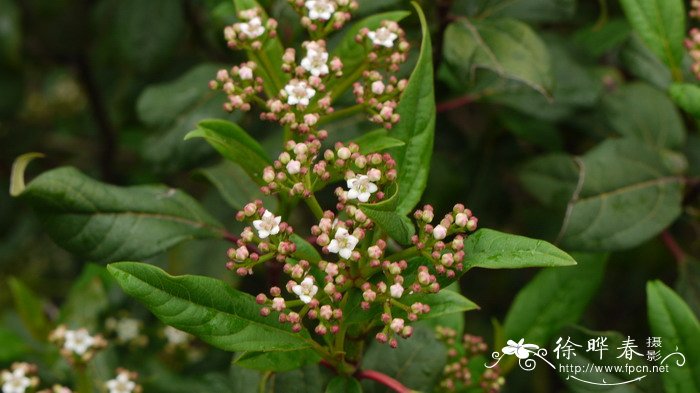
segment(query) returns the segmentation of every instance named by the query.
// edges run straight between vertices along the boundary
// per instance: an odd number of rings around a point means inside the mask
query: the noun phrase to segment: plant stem
[[[75,369],[77,381],[76,382],[76,393],[93,393],[92,381],[90,377],[89,373],[87,369],[87,365],[78,365]]]
[[[351,75],[348,75],[345,79],[341,80],[339,84],[333,86],[331,93],[331,99],[334,101],[339,97],[357,80],[358,80],[368,65],[368,61],[364,61]]]
[[[270,378],[272,374],[271,370],[266,372],[262,373],[258,387],[258,392],[261,393],[265,393],[267,383]]]
[[[249,56],[253,60],[262,65],[264,69],[266,74],[271,78],[275,93],[279,91],[282,87],[282,83],[278,77],[278,73],[274,69],[267,54],[263,49],[259,51],[249,51]]]
[[[361,370],[356,373],[355,377],[359,379],[367,379],[375,381],[391,389],[395,392],[400,393],[408,393],[415,392],[402,384],[397,380],[389,376],[379,372],[372,370]]]
[[[309,197],[304,199],[307,205],[317,219],[321,219],[323,216],[323,210],[319,203],[314,194],[311,194]]]
[[[360,104],[357,104],[352,106],[337,110],[325,116],[321,117],[317,124],[320,125],[334,121],[342,118],[351,116],[360,113],[364,110],[364,106]]]
[[[411,257],[418,256],[420,253],[416,246],[412,246],[412,247],[404,249],[403,250],[392,255],[387,258],[390,261],[395,261],[404,260]]]
[[[686,262],[687,256],[683,249],[682,249],[673,236],[668,230],[664,230],[660,235],[661,239],[666,247],[673,256],[676,261],[678,265],[682,265]]]

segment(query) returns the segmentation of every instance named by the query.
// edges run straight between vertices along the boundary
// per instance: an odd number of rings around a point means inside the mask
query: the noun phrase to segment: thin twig
[[[385,374],[372,370],[361,370],[356,373],[355,377],[359,379],[367,379],[375,381],[389,388],[398,393],[410,393],[414,391],[412,390],[402,384],[397,380]]]
[[[666,229],[660,234],[661,239],[666,247],[673,256],[679,266],[685,263],[688,256],[680,246],[668,229]]]

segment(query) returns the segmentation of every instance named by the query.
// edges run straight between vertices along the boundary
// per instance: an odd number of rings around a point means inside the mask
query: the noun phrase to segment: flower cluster
[[[105,327],[108,332],[114,333],[115,337],[115,341],[119,344],[136,346],[137,347],[142,347],[148,345],[148,336],[141,333],[143,326],[143,321],[134,318],[126,317],[117,318],[111,317],[105,321]]]
[[[368,69],[363,72],[362,80],[354,83],[353,90],[357,103],[363,106],[370,115],[369,119],[373,122],[380,124],[389,129],[400,120],[399,114],[395,111],[398,104],[398,100],[408,83],[406,79],[400,80],[390,73],[397,72],[401,64],[406,62],[410,46],[405,37],[405,33],[395,21],[383,21],[377,30],[361,29],[356,38],[357,42],[365,45],[367,53]]]
[[[260,50],[267,37],[276,37],[277,20],[265,17],[263,10],[257,8],[253,8],[247,10],[239,11],[238,16],[241,21],[225,28],[224,32],[224,36],[230,48]]]
[[[2,393],[24,393],[29,389],[33,389],[37,387],[39,383],[39,379],[34,375],[37,371],[36,366],[26,363],[13,363],[10,371],[4,369],[1,374],[2,382]]]
[[[210,89],[221,89],[227,96],[228,100],[223,107],[227,112],[231,112],[235,110],[248,111],[252,108],[250,102],[258,98],[257,95],[263,91],[263,78],[254,74],[257,67],[256,62],[248,61],[238,66],[234,66],[230,70],[222,69],[218,71],[216,79],[211,81],[209,85]]]
[[[448,347],[448,360],[443,372],[443,377],[439,386],[447,392],[461,391],[467,388],[479,387],[483,393],[496,393],[500,392],[505,382],[498,367],[488,368],[483,366],[485,354],[488,348],[482,337],[465,334],[458,340],[457,333],[454,329],[438,326],[436,330],[438,338]],[[476,369],[481,370],[481,374],[475,377],[473,374]]]
[[[464,247],[464,240],[466,233],[477,230],[478,219],[472,214],[471,210],[467,209],[461,204],[456,204],[451,213],[445,215],[438,225],[433,226],[434,214],[432,206],[427,205],[415,212],[414,217],[419,223],[419,233],[413,236],[412,241],[424,256],[432,260],[435,271],[439,274],[443,274],[451,279],[464,269],[463,261],[465,256]],[[450,241],[445,240],[453,236],[455,237]]]
[[[61,348],[61,354],[71,363],[85,363],[92,359],[97,352],[107,346],[106,340],[100,335],[91,336],[86,328],[82,328],[75,330],[68,330],[65,325],[60,325],[50,333],[49,340],[57,345]]]
[[[700,29],[696,28],[692,28],[688,33],[688,37],[685,39],[684,43],[692,60],[691,70],[696,77],[696,78],[700,79]],[[692,0],[690,5],[689,18],[700,20],[700,0]]]
[[[358,6],[358,2],[353,0],[288,0],[289,4],[297,11],[301,17],[301,23],[309,32],[312,36],[323,37],[332,31],[341,29],[345,23],[351,19],[351,11],[355,10]]]
[[[117,374],[116,378],[110,380],[105,383],[105,387],[109,390],[109,393],[140,393],[142,390],[141,386],[136,384],[135,380],[138,378],[138,374],[134,372],[129,371],[125,369],[116,369]]]

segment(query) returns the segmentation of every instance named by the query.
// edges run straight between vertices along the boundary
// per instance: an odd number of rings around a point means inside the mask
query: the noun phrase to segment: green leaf
[[[668,359],[669,368],[668,372],[662,374],[665,392],[669,393],[700,392],[700,348],[697,344],[697,340],[700,335],[700,324],[691,310],[675,292],[659,281],[652,281],[647,284],[648,315],[652,334],[662,338],[662,344],[664,351],[664,355],[677,351],[683,354],[686,361],[683,366],[677,366],[676,361],[679,357],[672,357]]]
[[[176,49],[186,30],[183,8],[181,3],[168,0],[151,0],[147,1],[135,0],[124,0],[119,2],[115,10],[114,21],[116,29],[117,47],[124,60],[140,72],[150,72],[166,62]],[[154,23],[154,21],[167,21],[167,23]]]
[[[465,242],[465,268],[479,267],[492,269],[509,268],[544,267],[566,266],[575,265],[576,261],[570,255],[551,244],[545,241],[504,233],[489,229],[479,229],[478,231],[468,236]]]
[[[479,309],[479,306],[457,292],[452,290],[442,290],[435,294],[419,294],[409,295],[401,299],[401,302],[409,306],[415,302],[419,302],[430,306],[430,312],[421,317],[421,320],[426,319],[440,318],[446,315],[457,314],[472,310]]]
[[[529,0],[525,1],[519,0],[514,1],[510,0],[457,0],[453,6],[454,11],[470,15],[475,15],[492,18],[508,16],[517,19],[530,22],[554,22],[559,23],[574,16],[576,9],[576,0]]]
[[[432,329],[420,325],[416,325],[413,336],[405,340],[399,340],[398,348],[394,349],[385,344],[380,344],[374,341],[370,345],[362,361],[362,369],[378,371],[394,378],[410,389],[420,391],[432,391],[441,377],[447,358],[447,351],[443,344],[437,340]],[[364,391],[370,393],[391,392],[388,388],[375,382],[362,381]]]
[[[176,328],[195,335],[204,341],[218,348],[228,351],[288,351],[308,348],[312,345],[307,333],[293,333],[288,325],[283,325],[278,322],[275,313],[263,318],[259,313],[260,306],[256,303],[254,297],[234,289],[222,281],[202,276],[170,276],[160,269],[150,265],[132,262],[121,262],[108,265],[108,269],[126,293],[140,301],[163,322]]]
[[[112,261],[127,258],[146,258],[157,254],[185,240],[201,238],[220,238],[224,228],[189,196],[181,191],[163,186],[147,186],[118,187],[95,181],[72,167],[63,167],[46,172],[34,179],[19,196],[35,209],[43,220],[43,227],[59,245],[74,253],[91,260],[100,261]]]
[[[652,51],[644,44],[637,34],[632,34],[630,40],[623,48],[620,54],[621,59],[625,67],[630,73],[638,78],[654,85],[659,88],[664,89],[668,88],[672,82],[672,78],[670,69],[656,57]]]
[[[239,165],[228,160],[224,160],[218,164],[198,171],[202,175],[215,186],[223,198],[229,205],[235,209],[240,210],[248,203],[258,199],[262,200],[265,207],[271,211],[276,211],[277,207],[277,199],[266,195],[261,192],[258,184],[253,181]]]
[[[700,86],[688,83],[677,83],[670,86],[669,93],[675,103],[686,112],[697,119],[700,119]]]
[[[400,207],[400,187],[394,186],[386,192],[391,196],[381,202],[372,204],[364,203],[359,204],[360,209],[376,224],[381,228],[393,239],[403,245],[407,245],[411,243],[411,238],[415,233],[415,228],[411,220],[403,214],[396,212]]]
[[[293,234],[290,238],[296,245],[296,250],[293,255],[296,258],[306,260],[313,264],[317,264],[322,258],[322,257],[316,248],[310,243],[297,234]]]
[[[464,332],[465,326],[465,315],[464,311],[469,311],[469,309],[463,311],[452,313],[444,313],[441,315],[434,317],[430,315],[434,309],[431,307],[431,313],[426,314],[421,321],[422,324],[435,328],[439,326],[446,327],[456,330],[457,336],[461,336]],[[460,292],[459,282],[455,282],[443,288],[438,294],[445,292],[453,292],[459,294]],[[473,303],[473,309],[478,309],[479,307]],[[467,299],[467,301],[472,302]]]
[[[266,153],[260,144],[235,123],[219,120],[215,120],[211,119],[200,122],[197,129],[187,134],[185,139],[200,137],[204,138],[225,158],[239,164],[253,179],[263,185],[262,174],[265,167],[272,165]]]
[[[618,18],[607,21],[603,24],[596,23],[577,31],[574,35],[573,39],[577,46],[586,52],[590,57],[597,58],[614,49],[622,45],[628,38],[630,34],[630,27],[624,18]]]
[[[368,132],[351,141],[359,145],[361,154],[368,154],[385,150],[394,147],[400,147],[405,145],[404,141],[389,136],[389,131],[383,128]]]
[[[533,30],[524,23],[510,19],[488,19],[477,21],[471,21],[464,18],[452,23],[446,29],[444,41],[444,53],[445,59],[449,65],[459,72],[463,80],[467,80],[476,69],[482,68],[490,70],[502,78],[520,82],[546,96],[552,87],[552,79],[550,65],[550,57],[545,45]]]
[[[59,318],[60,323],[65,324],[71,328],[83,327],[93,331],[101,328],[102,319],[101,318],[110,305],[108,297],[108,286],[115,283],[104,267],[91,264],[88,264],[78,278],[71,287],[67,297],[61,308]]]
[[[0,326],[0,349],[0,362],[9,364],[10,362],[19,361],[29,352],[29,348],[18,334],[6,327]]]
[[[18,279],[11,277],[8,281],[10,291],[11,291],[15,306],[15,308],[27,330],[31,333],[34,338],[41,341],[46,340],[50,329],[47,317],[44,312],[44,301],[33,291]]]
[[[573,254],[578,263],[576,266],[564,269],[558,268],[551,268],[540,271],[518,294],[511,305],[504,322],[504,333],[507,339],[517,340],[524,338],[529,342],[533,342],[545,346],[563,326],[577,322],[585,310],[588,304],[596,294],[604,276],[607,255],[599,254]]]
[[[314,364],[319,362],[321,358],[315,351],[307,349],[300,349],[302,350],[284,351],[258,352],[259,351],[244,352],[235,358],[234,363],[242,367],[262,371],[271,371],[280,372],[294,370],[308,364]]]
[[[559,153],[554,153],[537,158],[525,164],[519,172],[521,184],[541,203],[546,206],[564,208],[574,192],[578,177],[578,169],[573,158],[567,155]]]
[[[11,172],[10,193],[11,196],[16,197],[20,195],[26,188],[24,176],[25,174],[26,168],[33,159],[44,157],[44,154],[40,153],[27,153],[18,157],[13,163]]]
[[[656,235],[671,223],[680,215],[683,189],[682,179],[675,174],[666,164],[665,156],[659,151],[634,139],[623,139],[619,140],[607,140],[577,161],[579,168],[579,192],[573,194],[561,232],[562,244],[567,248],[590,251],[616,250],[633,247]]]
[[[337,376],[330,381],[326,389],[325,393],[362,393],[363,391],[362,387],[360,383],[357,379],[351,377]]]
[[[615,131],[621,135],[638,139],[650,145],[666,148],[679,148],[685,142],[685,127],[678,111],[666,94],[644,83],[633,83],[624,85],[614,92],[604,97],[603,102],[603,108],[610,124]]]
[[[655,54],[676,73],[680,73],[681,65],[685,53],[683,45],[685,34],[685,13],[683,0],[619,0],[629,21],[634,29]]]
[[[391,132],[392,136],[404,142],[404,146],[390,149],[389,152],[397,163],[399,194],[398,206],[395,212],[402,216],[408,214],[418,202],[426,186],[433,146],[436,113],[433,78],[432,49],[429,29],[422,10],[413,2],[421,22],[422,38],[420,54],[407,86],[401,97],[397,110],[401,120]]]

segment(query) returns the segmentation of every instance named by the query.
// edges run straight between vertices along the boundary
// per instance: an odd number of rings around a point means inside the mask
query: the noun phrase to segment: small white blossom
[[[254,17],[247,22],[239,24],[241,31],[247,36],[252,39],[259,37],[265,33],[265,29],[260,18],[258,17]]]
[[[238,72],[241,79],[242,80],[251,80],[253,77],[253,69],[247,66],[241,66]]]
[[[106,386],[110,393],[132,393],[136,387],[135,382],[130,380],[128,372],[122,372],[114,379],[110,380],[106,382]]]
[[[507,346],[502,348],[502,352],[505,354],[511,355],[515,354],[519,359],[527,359],[531,351],[539,349],[539,346],[532,344],[525,344],[523,339],[516,343],[514,340],[507,340]]]
[[[287,163],[286,168],[288,173],[292,175],[297,174],[299,173],[301,168],[301,163],[296,160],[292,160]]]
[[[328,250],[332,253],[337,253],[343,258],[347,259],[351,256],[353,251],[359,240],[354,236],[348,233],[347,229],[343,228],[339,228],[335,234],[335,238],[330,242],[328,246]]]
[[[274,297],[272,301],[272,308],[276,311],[281,311],[285,309],[286,308],[286,304],[284,298],[280,297]]]
[[[445,238],[447,234],[447,230],[444,226],[440,225],[437,225],[433,230],[433,237],[437,240],[441,240]]]
[[[391,321],[390,326],[391,330],[392,330],[397,333],[401,332],[401,331],[404,327],[404,320],[400,318],[395,318]]]
[[[315,20],[323,20],[325,21],[330,19],[335,11],[335,3],[331,0],[309,0],[305,2],[305,5],[308,10],[308,15],[310,19]]]
[[[301,62],[301,66],[315,76],[321,76],[329,73],[329,68],[327,64],[329,54],[321,46],[308,44],[306,57],[303,58]]]
[[[253,221],[253,225],[258,232],[258,236],[262,239],[269,237],[270,235],[274,235],[278,234],[280,230],[279,225],[281,221],[281,216],[273,216],[275,215],[266,209],[261,218],[262,219]]]
[[[357,199],[361,202],[367,202],[373,192],[374,194],[378,189],[377,185],[371,182],[368,176],[364,175],[360,175],[360,176],[353,178],[347,180],[347,185],[349,189],[347,196],[348,199]]]
[[[293,286],[292,291],[305,303],[310,303],[313,298],[318,291],[318,287],[314,283],[313,279],[310,277],[306,277],[301,283]]]
[[[164,330],[164,333],[169,344],[177,346],[178,345],[186,344],[189,340],[190,336],[186,333],[171,326],[167,326]]]
[[[95,342],[94,337],[90,336],[86,329],[80,329],[75,331],[69,330],[65,332],[65,339],[64,348],[78,355],[83,355]]]
[[[25,393],[26,389],[31,386],[31,379],[26,376],[24,368],[16,368],[13,372],[5,371],[2,372],[2,381],[3,379],[2,392],[5,393]]]
[[[287,101],[288,105],[298,105],[308,106],[311,98],[315,95],[316,91],[312,88],[305,81],[293,80],[286,85],[284,89],[288,96]]]
[[[393,47],[395,41],[398,37],[398,35],[385,27],[381,27],[375,31],[368,32],[368,37],[372,40],[373,44],[379,46],[383,46],[389,48]]]
[[[404,287],[400,284],[398,283],[394,283],[390,288],[390,295],[394,298],[401,298],[401,295],[402,297],[404,291]]]
[[[117,322],[116,328],[116,332],[119,340],[126,342],[136,339],[139,335],[140,327],[141,323],[139,320],[131,318],[123,318]]]

